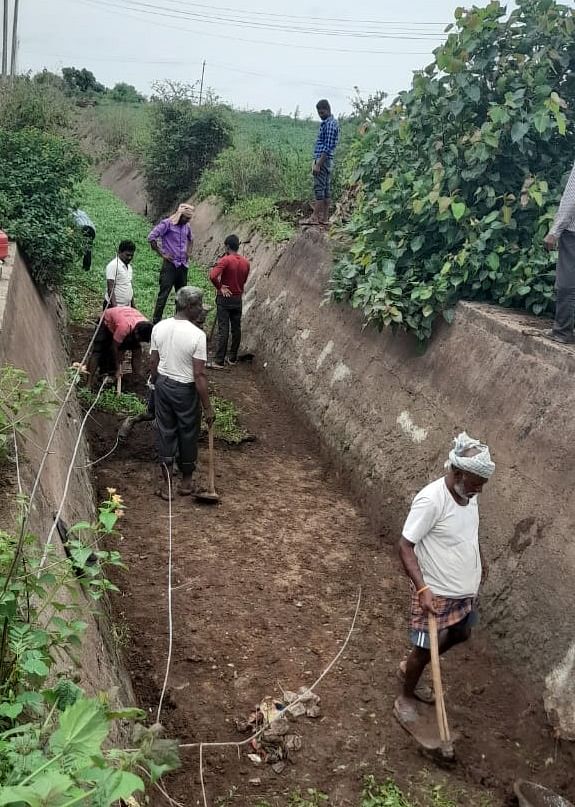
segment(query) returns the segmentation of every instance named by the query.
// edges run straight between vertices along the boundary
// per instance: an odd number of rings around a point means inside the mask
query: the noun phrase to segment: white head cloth
[[[491,459],[488,446],[475,439],[471,438],[466,432],[461,432],[454,440],[454,447],[450,452],[448,461],[446,463],[446,468],[453,467],[475,474],[480,477],[489,479],[495,470],[495,464]],[[476,449],[479,451],[473,456],[462,456],[471,449]]]
[[[181,216],[184,214],[189,217],[191,217],[196,209],[191,205],[183,203],[178,206],[178,208],[169,218],[174,225],[174,226],[178,226]]]

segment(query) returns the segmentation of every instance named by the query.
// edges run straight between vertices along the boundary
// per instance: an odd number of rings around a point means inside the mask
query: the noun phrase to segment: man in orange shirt
[[[125,306],[106,308],[98,327],[90,358],[88,362],[89,384],[91,384],[99,368],[101,372],[118,376],[121,372],[121,365],[123,354],[126,350],[132,350],[132,368],[135,374],[140,374],[141,368],[141,343],[150,341],[152,327],[152,323],[142,314],[137,309]]]
[[[229,235],[224,242],[226,254],[222,257],[210,271],[210,279],[217,290],[217,297],[218,345],[215,360],[210,366],[214,369],[225,369],[226,357],[229,333],[231,328],[231,342],[230,355],[227,361],[228,365],[233,366],[237,365],[237,358],[241,340],[242,299],[244,289],[250,270],[250,265],[246,258],[238,254],[240,242],[236,235]]]

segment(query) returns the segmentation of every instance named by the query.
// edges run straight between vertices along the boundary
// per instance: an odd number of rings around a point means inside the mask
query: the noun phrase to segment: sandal
[[[402,698],[398,697],[394,702],[393,711],[395,716],[399,723],[403,725],[416,722],[418,718],[418,714],[415,708],[410,704],[402,703]]]
[[[426,684],[419,682],[414,693],[414,697],[422,703],[431,704],[435,704],[435,696],[432,688]],[[405,680],[405,670],[403,666],[406,662],[402,660],[397,670],[397,679],[403,684]]]
[[[179,486],[177,490],[178,495],[184,497],[192,495],[196,494],[196,490],[195,486],[193,486],[189,488],[185,488],[181,486]]]
[[[169,495],[168,491],[164,488],[157,488],[154,493],[157,496],[163,500],[168,502],[171,499],[173,502],[174,498],[173,492],[171,497]]]

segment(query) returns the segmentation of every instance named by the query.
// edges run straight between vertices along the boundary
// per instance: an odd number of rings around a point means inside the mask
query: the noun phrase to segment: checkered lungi
[[[477,621],[477,614],[475,610],[476,597],[469,597],[456,599],[433,595],[434,605],[437,613],[436,618],[438,632],[457,625],[473,626]],[[412,594],[410,624],[410,640],[412,644],[418,647],[429,649],[430,645],[428,627],[428,616],[421,607],[419,597],[414,590]]]

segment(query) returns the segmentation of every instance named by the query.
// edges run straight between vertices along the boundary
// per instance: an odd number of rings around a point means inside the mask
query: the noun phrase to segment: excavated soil
[[[265,382],[265,372],[244,365],[215,377],[219,393],[237,403],[244,425],[258,439],[235,448],[217,444],[217,484],[222,504],[211,508],[184,497],[173,502],[174,580],[174,644],[169,686],[162,721],[168,733],[184,742],[241,740],[233,720],[248,714],[263,697],[311,683],[334,657],[347,633],[361,588],[361,607],[356,629],[344,656],[320,685],[321,717],[296,719],[304,745],[280,775],[231,748],[205,751],[204,772],[208,804],[287,804],[291,793],[313,788],[328,794],[333,805],[358,805],[363,778],[370,773],[382,781],[390,775],[403,785],[420,781],[425,769],[430,783],[446,780],[461,805],[479,805],[483,793],[492,805],[512,804],[512,782],[519,777],[538,781],[574,800],[575,770],[570,749],[554,740],[544,720],[541,703],[527,686],[522,686],[480,630],[466,647],[454,650],[444,663],[448,715],[461,733],[455,767],[443,772],[422,755],[391,715],[398,688],[396,667],[406,650],[408,587],[395,555],[394,535],[375,535],[351,499],[345,484],[322,459],[320,445]],[[153,430],[149,423],[136,427],[130,441],[93,469],[99,494],[116,487],[126,501],[121,550],[128,569],[114,578],[122,593],[113,597],[117,634],[125,643],[125,655],[140,705],[155,713],[164,676],[168,649],[167,574],[168,542],[168,504],[153,495],[156,472]],[[188,806],[201,802],[197,749],[182,750],[182,769],[166,779],[169,795]],[[89,431],[93,458],[103,455],[114,443],[119,417],[95,412]]]

